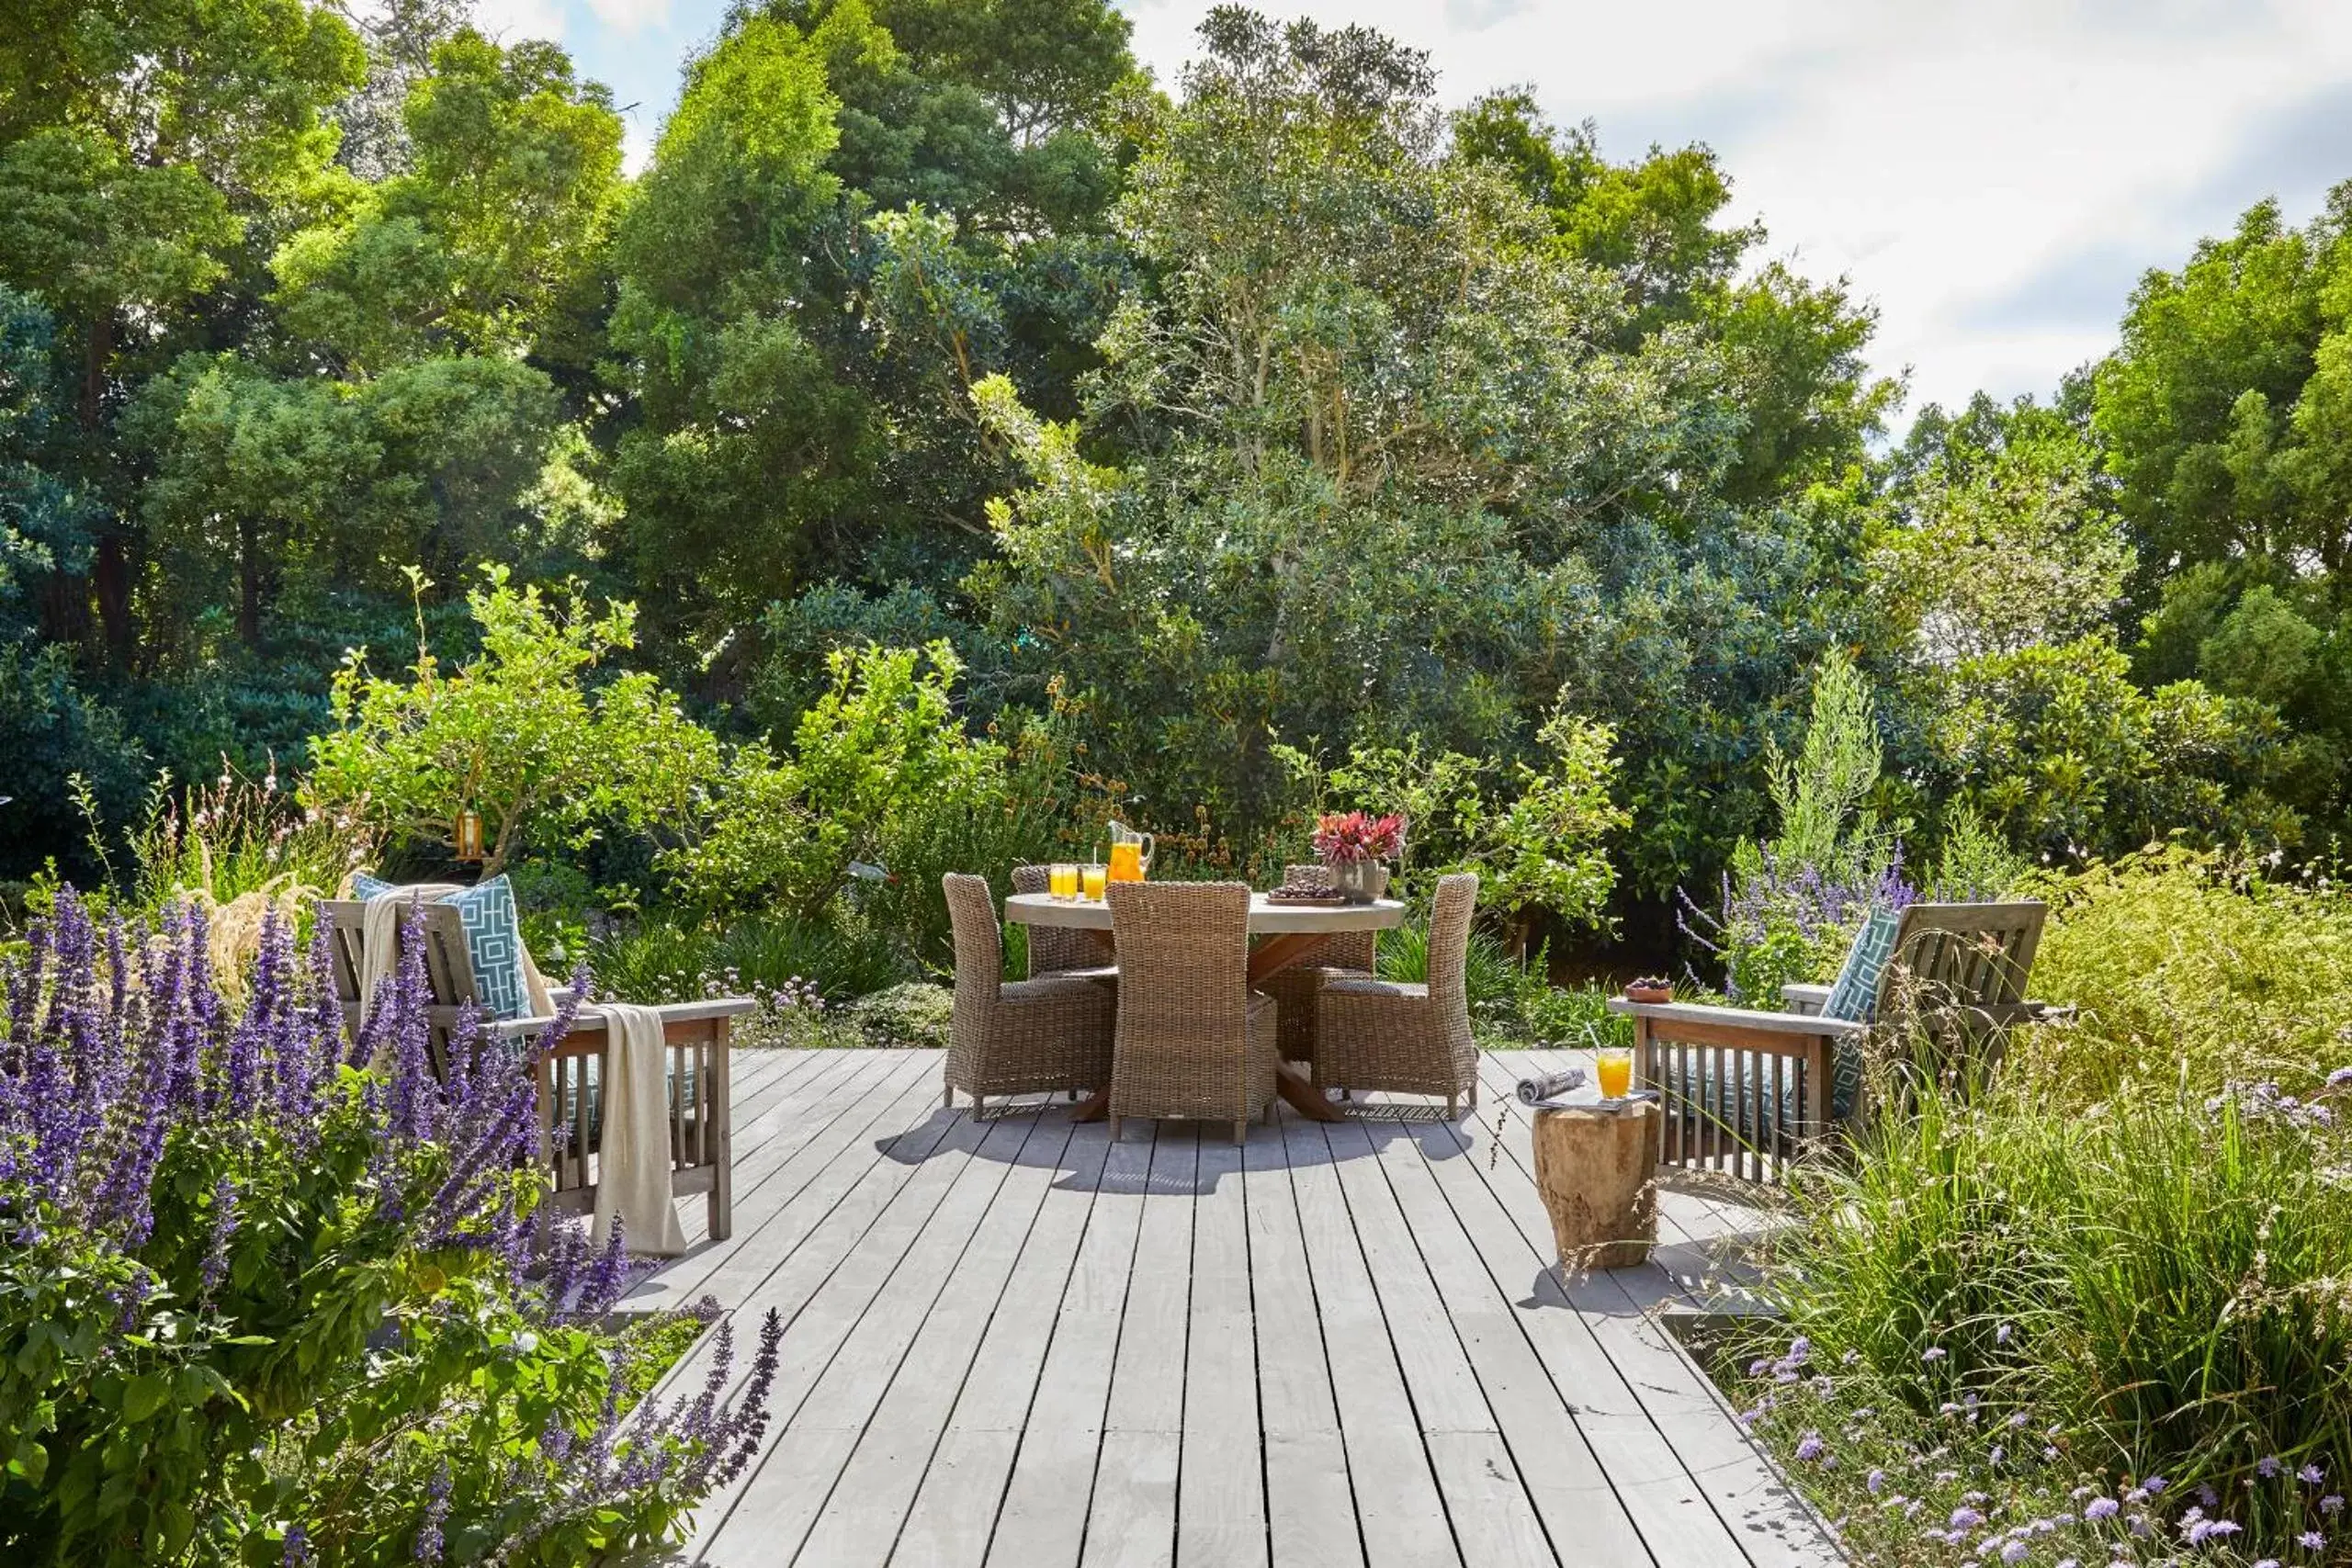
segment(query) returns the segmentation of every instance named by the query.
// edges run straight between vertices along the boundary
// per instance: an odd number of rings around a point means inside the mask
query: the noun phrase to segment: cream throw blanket
[[[635,1004],[604,1003],[598,1009],[607,1021],[593,1235],[596,1247],[605,1246],[614,1215],[621,1217],[626,1248],[634,1255],[670,1257],[684,1253],[686,1245],[672,1198],[666,1051],[663,1021],[657,1010]],[[363,1023],[380,983],[397,975],[401,925],[412,902],[434,902],[461,889],[454,885],[420,883],[368,900],[362,920],[360,1011]],[[533,1016],[548,1018],[555,1010],[544,978],[526,948],[522,961]]]
[[[620,1217],[627,1251],[639,1256],[675,1257],[687,1247],[673,1200],[668,1103],[668,1066],[662,1017],[657,1009],[639,1004],[607,1002],[597,1005],[606,1020],[606,1046],[592,1244],[605,1247],[614,1217]]]

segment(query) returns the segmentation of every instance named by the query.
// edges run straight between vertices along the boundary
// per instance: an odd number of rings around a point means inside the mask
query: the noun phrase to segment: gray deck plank
[[[1363,1568],[1364,1560],[1346,1447],[1342,1440],[1322,1327],[1282,1138],[1254,1136],[1244,1152],[1245,1202],[1256,1330],[1268,1519],[1272,1561],[1282,1568]]]
[[[1064,1568],[1080,1561],[1129,1281],[1133,1270],[1155,1139],[1131,1129],[1125,1139],[1109,1146],[1078,1256],[1054,1321],[1052,1336],[985,1561],[995,1568]]]
[[[1212,1130],[1200,1136],[1187,1328],[1176,1551],[1178,1561],[1247,1567],[1269,1562],[1268,1511],[1242,1147]],[[1252,1130],[1271,1143],[1271,1129]]]
[[[1282,1125],[1303,1242],[1313,1276],[1337,1410],[1353,1486],[1362,1546],[1372,1568],[1418,1568],[1462,1562],[1390,1334],[1348,1210],[1323,1127],[1285,1114]]]
[[[628,1301],[629,1308],[667,1305],[695,1299],[705,1283],[797,1187],[771,1191],[770,1183],[811,1168],[795,1158],[814,1145],[833,1149],[851,1139],[921,1077],[921,1066],[894,1052],[891,1060],[831,1065],[773,1085],[771,1092],[737,1096],[738,1113],[734,1131],[734,1233],[728,1240],[707,1244],[707,1205],[681,1204],[681,1219],[687,1235],[689,1253],[662,1270],[658,1290]],[[845,1057],[865,1053],[822,1052],[822,1055]],[[863,1106],[868,1114],[846,1122]]]
[[[1073,1129],[1065,1119],[1034,1118],[1032,1131],[927,1309],[919,1314],[919,1325],[911,1335],[888,1313],[872,1309],[808,1398],[817,1421],[847,1426],[864,1420],[863,1433],[833,1491],[842,1505],[821,1512],[801,1551],[800,1562],[824,1568],[879,1568],[890,1560],[901,1528],[1070,1140]],[[916,1293],[911,1284],[894,1279],[889,1299],[903,1302]],[[937,1240],[944,1249],[956,1239],[944,1234]]]
[[[994,1200],[1019,1153],[1039,1123],[1033,1117],[979,1122],[981,1137],[946,1142],[970,1150],[975,1158],[928,1161],[915,1171],[872,1228],[860,1236],[795,1314],[786,1333],[773,1397],[779,1427],[804,1436],[824,1428],[846,1434],[842,1461],[864,1428],[849,1391],[867,1390],[859,1403],[868,1411]],[[758,1484],[768,1461],[764,1457],[750,1467],[726,1516],[704,1540],[706,1562],[775,1564],[790,1562],[832,1489],[797,1483],[786,1493]],[[781,1283],[771,1288],[788,1296],[797,1286]],[[864,1500],[845,1497],[844,1507]]]
[[[1100,1122],[1076,1127],[1061,1159],[1066,1173],[1042,1204],[947,1418],[938,1449],[923,1474],[891,1562],[898,1568],[978,1568],[984,1562],[1024,1430],[1039,1398],[1040,1381],[1110,1150],[1107,1128]],[[1098,1426],[1102,1401],[1098,1393],[1094,1407]]]
[[[1193,1123],[1165,1122],[1157,1131],[1134,1253],[1087,1519],[1082,1564],[1140,1568],[1174,1562],[1178,1484],[1183,1423],[1189,1303],[1200,1137]]]

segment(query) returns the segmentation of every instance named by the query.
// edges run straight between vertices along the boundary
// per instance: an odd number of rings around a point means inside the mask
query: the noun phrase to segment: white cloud
[[[1710,141],[1735,180],[1737,215],[1760,214],[1771,228],[1770,248],[1817,277],[1845,274],[1883,312],[1872,359],[1886,372],[1913,367],[1914,402],[2051,389],[2064,371],[2109,347],[2129,286],[2144,266],[2178,265],[2199,235],[2223,231],[2246,204],[2277,193],[2298,220],[2310,215],[2330,179],[2352,176],[2352,6],[2336,0],[1978,0],[1971,5],[1880,0],[1676,0],[1633,6],[1619,0],[1371,0],[1352,6],[1271,4],[1275,13],[1364,22],[1430,51],[1451,103],[1497,85],[1530,81],[1556,120],[1598,119],[1605,149],[1625,157],[1647,142]],[[1137,50],[1167,83],[1188,53],[1206,0],[1168,0],[1132,7]]]
[[[565,38],[565,14],[560,0],[474,0],[474,24],[489,36],[511,42],[527,39],[538,39],[560,41]]]

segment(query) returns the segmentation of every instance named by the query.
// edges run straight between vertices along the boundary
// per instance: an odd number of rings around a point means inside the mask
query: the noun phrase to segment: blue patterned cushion
[[[524,949],[518,908],[508,878],[503,874],[439,899],[458,911],[475,978],[476,998],[487,1013],[501,1020],[529,1016],[529,993],[524,968]],[[354,896],[363,900],[401,890],[399,886],[360,874],[354,876]]]
[[[1874,908],[1859,930],[1822,1009],[1823,1015],[1854,1022],[1869,1022],[1874,1010],[1881,977],[1892,953],[1900,919],[1897,911]]]

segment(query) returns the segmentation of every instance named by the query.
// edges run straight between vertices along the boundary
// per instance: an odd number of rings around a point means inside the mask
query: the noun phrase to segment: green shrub
[[[2352,1036],[2352,896],[2321,880],[2278,884],[2212,855],[2170,847],[2038,882],[2031,890],[2053,904],[2030,988],[2036,997],[2078,1006],[2083,1019],[2075,1028],[2037,1030],[2016,1051],[2038,1070],[2045,1091],[2073,1103],[2170,1086],[2186,1075],[2192,1087],[2211,1092],[2230,1080],[2272,1079],[2302,1093],[2342,1057]]]
[[[895,986],[851,1003],[847,1014],[875,1044],[941,1047],[947,1045],[954,998],[951,988],[925,982],[911,982]]]
[[[748,916],[725,926],[662,918],[608,925],[591,938],[586,954],[598,988],[606,994],[641,1001],[684,1000],[716,992],[735,994],[793,990],[810,985],[828,1000],[842,1002],[892,985],[907,972],[889,942],[865,922],[808,920],[779,916]]]

